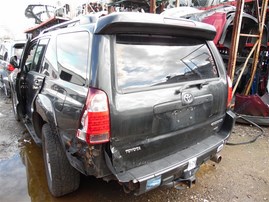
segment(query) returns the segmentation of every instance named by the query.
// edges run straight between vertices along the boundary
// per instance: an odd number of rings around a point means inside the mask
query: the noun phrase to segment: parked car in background
[[[203,11],[204,10],[199,10],[198,8],[183,6],[179,6],[181,7],[176,7],[168,9],[167,9],[160,14],[166,17],[181,18],[179,17],[188,18],[188,16],[190,16],[194,15],[198,13],[202,13]]]
[[[163,185],[179,181],[195,182],[195,173],[204,162],[210,159],[220,162],[219,154],[230,135],[234,122],[234,114],[226,108],[231,99],[231,89],[221,57],[213,42],[216,33],[214,26],[185,19],[166,18],[160,15],[135,13],[114,13],[103,17],[85,16],[50,28],[26,44],[19,70],[14,73],[15,93],[12,97],[16,99],[13,105],[16,118],[21,119],[36,143],[42,145],[44,161],[49,190],[55,196],[61,196],[76,190],[80,183],[80,173],[106,180],[117,180],[127,193],[141,194]]]
[[[9,97],[8,86],[7,88],[8,82],[7,80],[8,76],[8,65],[9,63],[5,61],[0,59],[0,89],[2,89],[7,97]]]
[[[19,62],[21,58],[22,54],[26,41],[24,40],[20,41],[16,41],[12,44],[10,52],[10,56],[13,57],[11,56],[16,56],[17,58],[17,62]]]
[[[11,43],[11,47],[9,53],[10,57],[9,61],[0,60],[0,88],[2,88],[6,96],[9,97],[11,96],[10,82],[8,78],[12,71],[19,67],[19,63],[23,48],[24,48],[25,42],[26,41],[19,41]]]
[[[8,59],[9,54],[8,56],[8,50],[6,46],[6,43],[8,42],[3,42],[5,43],[0,43],[0,60],[1,60],[7,61]]]

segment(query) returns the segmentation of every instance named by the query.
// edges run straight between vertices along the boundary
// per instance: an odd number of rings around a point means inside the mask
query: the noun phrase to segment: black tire
[[[14,95],[15,96],[13,92],[11,90],[11,95],[12,107],[14,115],[16,121],[20,121],[20,117],[17,110],[17,107],[15,103],[16,103],[15,99]]]
[[[74,168],[70,164],[56,134],[53,133],[49,125],[50,124],[45,124],[42,128],[42,143],[43,155],[46,173],[48,185],[50,191],[53,196],[58,197],[72,192],[78,189],[80,182],[80,173]]]

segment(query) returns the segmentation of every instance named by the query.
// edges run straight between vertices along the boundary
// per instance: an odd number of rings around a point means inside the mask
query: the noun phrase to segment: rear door
[[[32,47],[37,42],[32,42],[28,39],[26,43],[22,52],[22,57],[19,64],[19,69],[12,72],[13,75],[14,73],[13,78],[14,79],[13,83],[15,95],[17,99],[17,103],[18,113],[21,115],[19,116],[24,116],[25,114],[25,92],[24,77],[25,73],[24,68],[25,62],[28,56],[28,54],[27,54]]]
[[[202,140],[214,134],[218,131],[218,127],[211,125],[213,121],[220,120],[224,116],[226,107],[227,89],[225,81],[220,75],[210,49],[206,41],[187,37],[175,37],[144,35],[118,35],[114,45],[115,55],[115,87],[117,91],[114,96],[113,101],[113,110],[111,110],[111,149],[113,160],[113,164],[117,172],[130,169],[164,157],[198,143]]]
[[[24,58],[23,63],[22,65],[21,63],[21,74],[19,83],[22,96],[23,100],[23,104],[24,108],[23,107],[24,114],[28,116],[30,118],[32,117],[33,107],[33,101],[40,90],[43,84],[44,79],[45,75],[40,73],[41,64],[49,39],[41,39],[38,41],[32,41],[29,47],[24,54],[26,54],[26,58]]]

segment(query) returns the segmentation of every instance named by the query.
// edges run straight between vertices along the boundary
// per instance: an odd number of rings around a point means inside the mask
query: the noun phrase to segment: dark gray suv
[[[18,100],[14,102],[14,111],[17,118],[23,121],[36,143],[42,145],[49,189],[54,196],[61,196],[76,190],[79,186],[81,173],[106,180],[116,180],[123,185],[125,191],[140,194],[162,185],[178,181],[194,181],[196,172],[201,164],[210,159],[221,160],[217,156],[229,136],[234,124],[234,115],[227,108],[231,93],[222,59],[212,41],[216,33],[212,26],[183,19],[169,19],[159,15],[135,13],[116,13],[99,18],[87,16],[47,29],[38,37],[27,43],[16,79],[12,96]]]

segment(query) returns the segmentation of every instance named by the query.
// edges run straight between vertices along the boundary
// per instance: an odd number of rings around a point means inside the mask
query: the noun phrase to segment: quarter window
[[[81,85],[85,85],[86,76],[86,72],[88,63],[89,41],[89,34],[86,32],[78,32],[74,33],[62,34],[57,37],[57,59],[59,70],[59,74],[61,79],[75,84]]]

